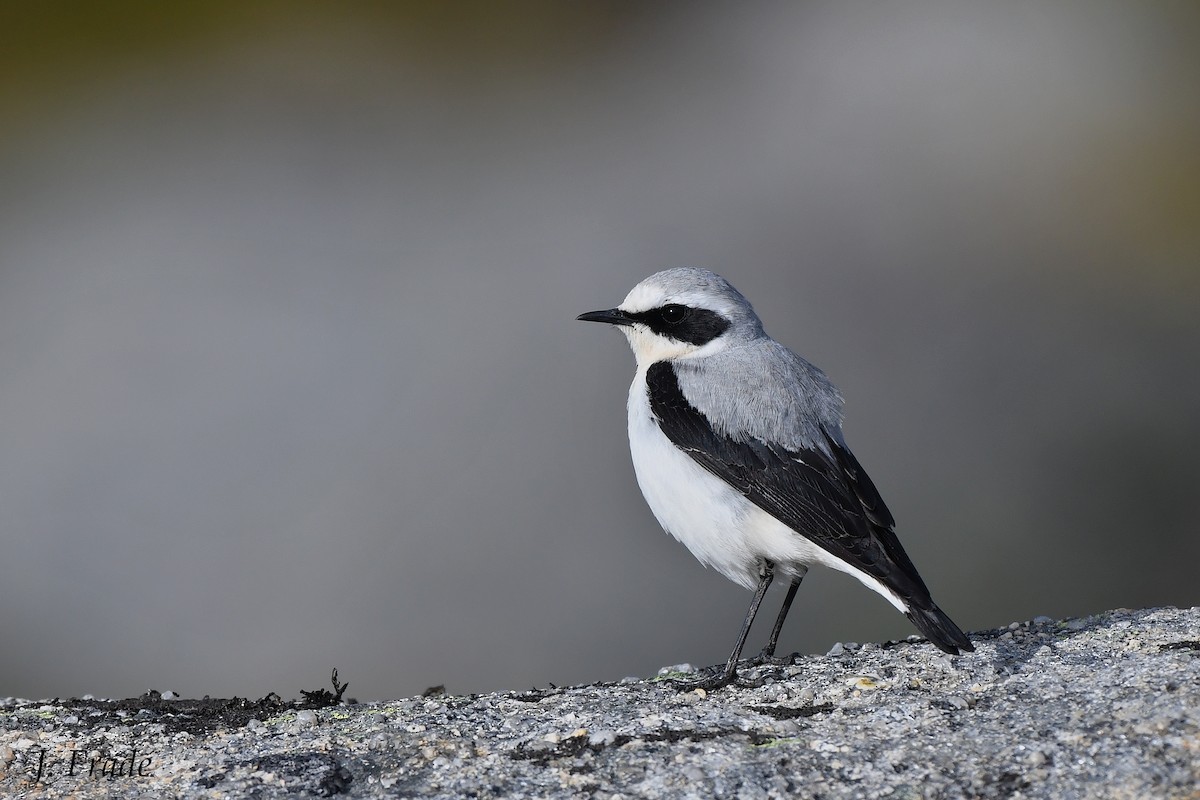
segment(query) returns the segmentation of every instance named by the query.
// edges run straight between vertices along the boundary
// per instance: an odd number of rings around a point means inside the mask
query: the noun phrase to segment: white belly
[[[652,415],[646,392],[645,369],[639,369],[629,393],[628,420],[631,453],[637,480],[648,505],[663,528],[686,547],[703,564],[713,568],[740,585],[752,589],[759,582],[759,563],[764,558],[776,563],[776,574],[787,579],[814,564],[821,564],[850,574],[903,610],[903,603],[876,579],[818,547],[758,507],[680,450],[663,434]]]

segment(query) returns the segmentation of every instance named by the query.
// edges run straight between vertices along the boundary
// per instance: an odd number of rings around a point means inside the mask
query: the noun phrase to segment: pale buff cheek
[[[684,357],[697,350],[695,346],[684,342],[680,342],[655,334],[642,326],[638,325],[620,328],[629,342],[639,366],[647,366],[656,362]]]

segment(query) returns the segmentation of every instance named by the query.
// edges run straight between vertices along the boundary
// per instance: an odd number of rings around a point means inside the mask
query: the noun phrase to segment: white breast
[[[628,424],[631,453],[638,484],[651,510],[664,529],[684,545],[704,565],[712,567],[736,583],[752,590],[759,581],[759,559],[769,559],[777,565],[777,574],[787,579],[815,562],[850,574],[903,610],[902,602],[877,580],[812,544],[809,540],[757,507],[734,489],[702,467],[665,437],[650,410],[646,385],[646,369],[639,367],[628,397]]]

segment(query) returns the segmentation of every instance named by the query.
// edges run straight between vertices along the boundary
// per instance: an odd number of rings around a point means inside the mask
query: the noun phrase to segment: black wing
[[[964,634],[933,604],[929,592],[893,531],[894,521],[881,496],[852,453],[823,430],[829,454],[815,447],[792,451],[754,439],[739,441],[717,432],[682,393],[674,368],[667,362],[657,362],[648,369],[647,378],[650,405],[664,435],[699,464],[743,494],[750,501],[826,551],[870,575],[897,594],[910,608],[909,617],[932,641],[951,652],[971,647]]]

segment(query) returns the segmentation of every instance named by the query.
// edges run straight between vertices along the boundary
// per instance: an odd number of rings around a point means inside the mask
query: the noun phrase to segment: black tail
[[[953,655],[974,651],[974,647],[965,633],[943,612],[935,605],[931,603],[928,609],[916,608],[911,605],[905,615],[927,639],[941,650]]]

